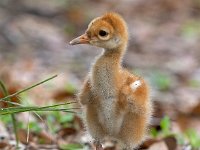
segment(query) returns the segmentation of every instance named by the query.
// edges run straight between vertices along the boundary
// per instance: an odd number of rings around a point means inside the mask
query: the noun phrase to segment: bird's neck
[[[104,50],[104,52],[99,56],[94,65],[92,71],[92,80],[94,88],[98,90],[99,91],[103,91],[102,94],[105,100],[107,97],[111,97],[116,95],[116,93],[119,81],[119,76],[121,68],[121,63],[124,51],[125,51],[125,47],[119,47],[118,49],[108,50]]]
[[[115,71],[115,72],[121,68],[121,64],[123,56],[126,50],[126,46],[127,44],[125,43],[123,44],[118,47],[114,49],[104,49],[104,50],[97,59],[94,66],[92,67],[98,69],[99,71],[99,69],[103,71],[103,67],[100,66],[106,66],[106,68],[110,68],[111,70]]]
[[[112,49],[104,49],[103,53],[102,53],[98,59],[102,64],[105,63],[108,65],[109,65],[114,69],[119,69],[121,66],[122,59],[124,54],[126,50],[126,44],[122,44],[124,45],[120,45],[118,48]]]

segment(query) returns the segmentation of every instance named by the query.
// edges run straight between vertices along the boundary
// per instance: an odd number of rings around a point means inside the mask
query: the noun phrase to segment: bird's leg
[[[94,141],[95,149],[96,150],[103,150],[102,144],[98,141]]]

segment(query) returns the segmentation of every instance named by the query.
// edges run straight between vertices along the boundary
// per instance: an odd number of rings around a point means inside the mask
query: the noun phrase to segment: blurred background
[[[114,11],[120,13],[127,22],[130,36],[128,50],[124,58],[123,65],[132,72],[142,76],[151,83],[152,91],[152,98],[155,103],[155,120],[159,120],[167,114],[172,122],[171,128],[176,132],[182,132],[187,129],[191,128],[200,133],[200,0],[120,0],[116,1],[108,0],[19,0],[0,0],[0,78],[8,86],[10,93],[15,92],[45,78],[55,74],[59,74],[57,78],[29,92],[27,103],[43,105],[52,102],[58,102],[68,99],[74,99],[74,95],[80,88],[84,78],[88,72],[92,62],[97,55],[101,52],[101,49],[86,45],[70,46],[69,41],[83,33],[92,19],[109,11]],[[159,124],[154,120],[153,124]]]

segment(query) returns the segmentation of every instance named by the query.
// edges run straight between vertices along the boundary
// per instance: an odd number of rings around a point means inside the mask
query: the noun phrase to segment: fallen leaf
[[[149,139],[145,141],[140,147],[140,149],[147,149],[153,144],[159,141],[155,139]]]
[[[148,150],[171,150],[169,149],[168,148],[164,141],[160,141],[162,142],[158,142],[152,145]]]
[[[27,130],[22,129],[18,129],[18,135],[17,133],[19,141],[24,144],[26,144],[33,141],[33,134],[31,133],[29,133],[28,142],[27,141],[27,134],[28,134]]]
[[[74,99],[75,98],[75,94],[67,91],[65,90],[61,91],[57,91],[53,96],[53,99],[58,102],[66,100],[65,101],[67,100],[65,99],[69,100],[70,99]]]
[[[169,150],[176,150],[177,146],[177,141],[175,137],[173,136],[170,136],[166,137],[163,139],[165,142]]]
[[[8,141],[0,141],[0,149],[3,149],[7,147],[8,145],[9,147],[9,145]]]
[[[76,129],[68,127],[67,128],[63,128],[58,132],[59,136],[63,137],[62,138],[66,136],[72,135],[77,133]]]
[[[55,143],[56,140],[55,140],[53,136],[48,133],[44,131],[39,132],[41,133],[37,133],[38,139],[39,137],[39,142],[42,144],[51,144]]]

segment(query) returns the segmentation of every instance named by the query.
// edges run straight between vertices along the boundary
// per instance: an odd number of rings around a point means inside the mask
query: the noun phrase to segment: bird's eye
[[[99,35],[103,37],[109,34],[105,31],[104,30],[100,30],[99,33]]]

